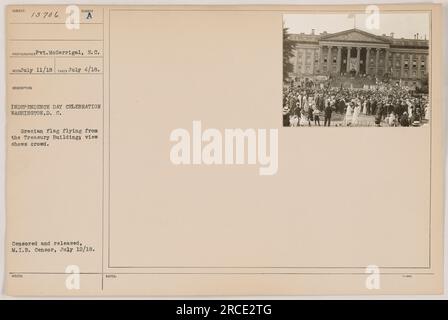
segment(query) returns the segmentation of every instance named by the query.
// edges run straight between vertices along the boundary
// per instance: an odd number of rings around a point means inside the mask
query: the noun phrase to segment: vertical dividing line
[[[104,198],[105,194],[104,190],[105,186],[104,172],[105,170],[104,161],[105,143],[104,120],[105,112],[104,114],[105,104],[105,78],[104,80],[105,74],[105,67],[104,58],[105,54],[104,49],[104,18],[105,20],[104,11],[105,11],[103,7],[102,18],[103,25],[102,32],[102,62],[103,60],[102,67],[102,71],[103,75],[102,80],[102,202],[101,235],[101,290],[104,290],[104,205],[105,203]]]
[[[432,121],[434,113],[434,105],[433,88],[432,90],[433,82],[433,35],[433,26],[432,22],[433,9],[431,9],[430,13],[430,19],[429,42],[429,58],[426,62],[426,68],[429,60],[430,64],[430,70],[429,68],[430,75],[428,76],[429,104],[430,120],[429,118],[430,128],[429,127],[430,135],[430,153],[429,170],[430,178],[429,195],[430,193],[429,202],[429,263],[429,268],[431,268],[432,246],[432,141],[433,121]]]
[[[108,230],[107,234],[108,240],[108,250],[107,254],[108,262],[108,266],[110,269],[110,224],[111,226],[110,219],[110,162],[111,164],[110,157],[110,141],[111,137],[110,132],[110,117],[111,112],[110,85],[110,69],[111,71],[110,65],[111,57],[110,44],[111,42],[110,37],[111,31],[110,33],[111,10],[109,7],[107,11],[108,13],[107,17],[108,23],[108,165],[107,163],[108,175],[107,185],[108,191],[108,204],[107,208],[108,212]]]

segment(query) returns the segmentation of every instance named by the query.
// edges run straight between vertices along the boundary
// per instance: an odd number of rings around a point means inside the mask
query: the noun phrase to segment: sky
[[[354,28],[355,20],[356,22],[356,28],[378,35],[394,33],[394,38],[402,38],[414,39],[414,34],[419,33],[420,39],[424,39],[425,33],[428,40],[429,39],[430,21],[430,17],[429,13],[406,13],[384,13],[378,14],[379,28],[369,28],[369,23],[365,22],[372,21],[365,13],[349,16],[349,13],[345,14],[290,14],[284,14],[283,19],[286,27],[288,27],[290,33],[311,33],[311,29],[315,29],[316,34],[326,31],[332,33]],[[352,17],[356,15],[356,19]]]

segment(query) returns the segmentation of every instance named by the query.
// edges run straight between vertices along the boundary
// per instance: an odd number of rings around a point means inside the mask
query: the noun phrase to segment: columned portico
[[[351,44],[353,45],[341,46],[336,46],[324,45],[319,47],[321,58],[318,62],[322,65],[319,69],[322,74],[331,74],[335,72],[338,74],[355,74],[357,75],[370,74],[370,68],[375,68],[371,70],[373,74],[378,74],[380,70],[384,73],[386,73],[389,67],[387,63],[389,56],[389,51],[385,48],[377,48],[367,45],[362,46]],[[370,61],[373,53],[374,60]],[[333,50],[337,48],[337,52]],[[325,64],[322,63],[326,60]],[[382,57],[380,62],[380,56]]]

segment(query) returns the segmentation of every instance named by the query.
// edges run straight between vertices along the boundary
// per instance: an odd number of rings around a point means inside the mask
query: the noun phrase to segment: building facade
[[[429,41],[425,39],[420,39],[419,35],[415,35],[414,39],[394,38],[394,34],[378,36],[358,29],[352,29],[331,34],[325,32],[318,35],[313,31],[309,34],[292,34],[288,37],[295,42],[294,56],[290,59],[294,69],[290,76],[292,78],[299,77],[313,79],[330,76],[345,75],[365,75],[371,78],[382,79],[386,77],[401,84],[411,86],[421,86],[423,80],[428,79],[429,63]]]

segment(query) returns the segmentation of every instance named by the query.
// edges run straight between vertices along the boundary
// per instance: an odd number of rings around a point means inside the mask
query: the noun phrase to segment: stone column
[[[355,48],[357,49],[357,65],[358,71],[357,69],[357,74],[359,74],[360,70],[360,54],[361,48],[359,47]]]
[[[417,55],[414,53],[409,55],[409,70],[411,70],[411,72],[409,74],[410,77],[412,77],[412,72],[416,71],[415,72],[416,76],[417,79],[417,68],[414,69],[414,59]],[[415,63],[417,64],[417,60]]]
[[[346,64],[346,71],[347,73],[351,70],[349,70],[349,65],[350,55],[351,47],[347,47],[347,51]]]
[[[340,73],[341,69],[341,53],[342,47],[338,46],[337,49],[338,47],[337,58],[337,68],[336,70],[338,74]]]
[[[395,56],[397,56],[393,53],[391,53],[392,55],[391,75],[392,77],[394,76],[394,72],[393,71],[395,68]]]
[[[417,55],[417,78],[421,78],[421,56],[419,55]]]
[[[400,77],[403,78],[404,74],[404,54],[402,53],[400,54],[401,60],[401,66],[400,73]]]
[[[321,48],[320,45],[317,49],[318,56],[317,69],[320,73],[321,65]]]
[[[389,50],[387,49],[385,49],[385,64],[384,62],[385,69],[384,73],[385,73],[389,72],[388,67],[389,54]]]
[[[331,67],[332,65],[331,58],[331,51],[332,47],[330,46],[328,46],[327,59],[327,71],[330,75],[331,71]]]
[[[306,68],[305,69],[306,61],[306,54],[307,50],[306,49],[302,49],[302,74],[305,74]]]
[[[378,70],[379,56],[380,50],[378,47],[376,50],[375,66],[375,76],[379,75],[378,74]]]
[[[311,49],[311,74],[314,74],[315,73],[314,70],[315,53],[315,50],[313,49]]]
[[[365,64],[366,74],[369,74],[369,70],[370,56],[370,48],[366,48],[366,59]]]

